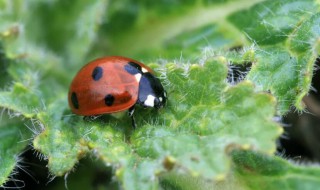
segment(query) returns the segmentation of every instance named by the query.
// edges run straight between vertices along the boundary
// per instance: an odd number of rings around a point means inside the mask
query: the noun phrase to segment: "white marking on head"
[[[167,94],[164,90],[164,97],[167,97]]]
[[[142,71],[143,73],[147,73],[148,71],[146,68],[142,67]]]
[[[162,97],[159,97],[159,101],[162,102],[163,98],[162,100]]]
[[[137,82],[141,82],[140,81],[142,75],[139,73],[134,75],[137,81]]]
[[[151,95],[148,95],[146,101],[145,99],[144,105],[151,107],[154,107],[154,103],[155,97]]]

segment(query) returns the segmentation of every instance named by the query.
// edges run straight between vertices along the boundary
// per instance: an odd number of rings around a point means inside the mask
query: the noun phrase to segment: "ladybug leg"
[[[90,116],[84,116],[83,119],[85,122],[90,122],[91,120]]]
[[[133,129],[136,129],[136,125],[133,113],[134,113],[135,109],[135,107],[133,106],[130,108],[129,108],[128,112],[129,110],[128,114],[130,118],[131,116],[132,124]]]
[[[101,116],[99,115],[97,116],[85,116],[84,115],[83,120],[87,122],[91,122],[95,120]]]

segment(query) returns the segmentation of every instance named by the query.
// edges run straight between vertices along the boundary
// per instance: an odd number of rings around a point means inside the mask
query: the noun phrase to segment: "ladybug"
[[[135,129],[136,124],[133,116],[135,105],[138,104],[144,107],[152,107],[158,109],[163,107],[166,103],[167,99],[167,95],[159,79],[154,74],[151,68],[148,67],[142,63],[132,59],[118,56],[112,56],[108,57],[102,57],[90,62],[81,69],[74,78],[70,86],[68,97],[69,105],[73,113],[84,116],[94,116],[104,114],[110,114],[128,110],[129,115],[132,119],[132,125]]]

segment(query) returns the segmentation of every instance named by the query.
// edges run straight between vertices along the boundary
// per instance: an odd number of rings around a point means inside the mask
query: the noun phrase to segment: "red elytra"
[[[141,63],[135,60],[128,58],[117,56],[113,56],[109,57],[103,57],[90,62],[79,71],[73,80],[69,89],[68,100],[72,112],[79,115],[88,116],[119,112],[126,110],[135,105],[138,98],[139,84],[139,80],[137,80],[136,76],[129,73],[123,68],[129,63],[133,63],[138,65],[142,68],[153,74],[153,70]]]

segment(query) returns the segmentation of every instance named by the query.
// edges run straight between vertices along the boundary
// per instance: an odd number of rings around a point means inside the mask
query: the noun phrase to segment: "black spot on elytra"
[[[100,78],[101,80],[101,78],[103,74],[103,69],[101,67],[97,66],[98,67],[95,67],[92,73],[92,76],[93,80],[98,81]]]
[[[124,67],[127,72],[133,75],[137,74],[138,73],[142,73],[142,70],[140,65],[136,63],[132,62],[127,62],[129,63],[124,66]]]
[[[109,94],[107,96],[106,94],[104,101],[105,99],[105,104],[108,106],[112,106],[114,102],[115,99],[113,95]]]
[[[71,96],[71,100],[72,104],[75,109],[79,109],[79,105],[77,95],[75,92],[72,92]]]

